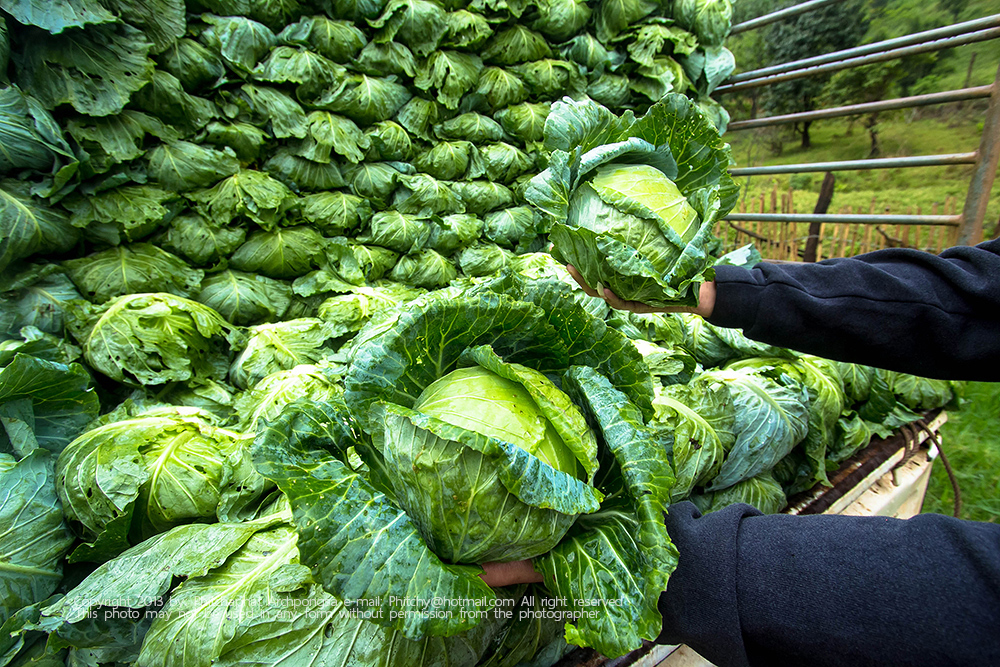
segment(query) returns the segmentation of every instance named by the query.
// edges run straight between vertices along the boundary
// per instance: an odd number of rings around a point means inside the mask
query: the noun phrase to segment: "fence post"
[[[998,68],[992,88],[989,107],[986,113],[980,145],[977,154],[977,160],[966,198],[957,240],[957,245],[971,245],[979,242],[983,235],[983,223],[995,174],[1000,158],[1000,66]]]
[[[835,175],[831,172],[826,172],[822,183],[818,200],[814,212],[816,214],[825,214],[832,200],[835,182]],[[822,226],[822,222],[812,222],[809,227],[808,236],[805,247],[803,257],[803,262],[815,262],[817,259],[817,249]]]

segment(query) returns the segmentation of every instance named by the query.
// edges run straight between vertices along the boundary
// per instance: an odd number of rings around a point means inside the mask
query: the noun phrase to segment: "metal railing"
[[[731,132],[779,125],[979,99],[990,98],[978,150],[969,153],[795,164],[730,169],[731,176],[738,176],[957,165],[975,165],[962,212],[955,215],[930,215],[757,213],[731,212],[724,220],[733,221],[787,223],[806,222],[814,224],[809,236],[818,235],[818,225],[825,222],[876,225],[942,225],[957,229],[957,243],[966,245],[980,242],[990,192],[1000,156],[1000,70],[999,66],[994,82],[989,85],[845,106],[733,122],[728,126]],[[1000,37],[1000,14],[944,27],[738,74],[716,89],[717,93],[730,93],[859,66],[996,38]],[[812,0],[733,26],[733,34],[759,28],[842,0]]]

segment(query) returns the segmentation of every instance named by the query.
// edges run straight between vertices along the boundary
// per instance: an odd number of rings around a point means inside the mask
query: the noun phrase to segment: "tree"
[[[899,60],[875,63],[837,72],[830,80],[822,99],[825,103],[838,104],[875,102],[885,98],[898,88],[899,82],[904,73]],[[880,156],[880,149],[878,141],[878,112],[872,112],[865,115],[863,124],[870,136],[870,149],[867,157],[871,158]]]
[[[945,26],[957,20],[967,0],[948,0],[944,2],[928,2],[917,0],[869,0],[868,16],[873,17],[863,43],[873,43]],[[902,96],[923,92],[930,92],[922,79],[948,73],[952,70],[953,51],[949,49],[909,55],[896,70],[899,75],[897,93]],[[856,101],[866,101],[862,95]]]
[[[764,29],[752,29],[732,35],[727,39],[726,45],[734,55],[738,72],[747,72],[765,67],[770,61],[771,55],[766,33]],[[764,91],[763,87],[753,87],[734,94],[726,101],[727,111],[738,113],[744,117],[757,118],[760,99]],[[777,0],[740,0],[734,4],[733,25],[763,16],[779,9],[782,4]]]
[[[838,72],[829,80],[821,97],[824,106],[871,103],[889,98],[936,91],[940,75],[951,70],[952,51],[935,51],[913,54],[901,59],[873,63]],[[878,21],[871,24],[863,43],[873,43],[946,25],[951,17],[940,5],[915,2],[911,0],[870,0],[869,14],[878,17]],[[863,124],[870,137],[869,157],[877,157],[881,153],[878,134],[879,112],[864,115]]]
[[[771,49],[771,64],[785,63],[853,47],[861,43],[868,29],[868,23],[860,1],[850,1],[828,5],[773,25],[767,31],[767,41]],[[769,115],[812,111],[818,108],[819,98],[830,75],[815,75],[774,84],[769,88],[765,108]],[[801,139],[801,147],[808,149],[811,145],[809,131],[812,121],[802,121],[794,126]]]

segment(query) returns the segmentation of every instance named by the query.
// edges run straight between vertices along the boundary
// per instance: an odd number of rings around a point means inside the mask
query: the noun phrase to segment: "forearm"
[[[708,320],[714,324],[742,329],[748,338],[821,356],[939,378],[994,380],[1000,349],[1000,241],[971,248],[954,248],[939,256],[913,251],[892,250],[816,264],[765,264],[751,270],[720,266],[716,275],[714,308]]]
[[[690,502],[672,506],[666,525],[680,552],[680,563],[659,603],[665,626],[659,642],[688,644],[721,667],[732,665],[880,665],[1000,664],[1000,530],[1000,526],[961,521],[937,515],[922,515],[906,521],[881,517],[761,515],[747,505],[737,505],[701,518]]]

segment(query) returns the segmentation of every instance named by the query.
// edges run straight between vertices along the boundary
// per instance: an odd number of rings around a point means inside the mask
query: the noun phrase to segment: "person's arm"
[[[907,249],[887,249],[853,257],[814,263],[762,263],[751,269],[723,265],[716,268],[715,282],[703,283],[699,308],[656,309],[621,299],[602,288],[601,292],[585,286],[588,294],[604,298],[613,307],[642,312],[696,311],[717,326],[741,329],[751,339],[820,356],[931,377],[958,380],[995,380],[1000,359],[1000,239],[971,247],[954,247],[938,255]],[[583,279],[571,270],[578,283]]]
[[[753,665],[1000,665],[1000,526],[927,514],[904,520],[880,517],[762,515],[749,505],[735,505],[702,517],[692,503],[671,505],[666,526],[680,553],[680,562],[658,604],[665,622],[658,643],[685,643],[721,667]]]
[[[995,380],[1000,358],[1000,241],[991,241],[975,247],[955,247],[938,255],[912,250],[892,249],[818,263],[761,264],[750,270],[719,266],[716,273],[716,300],[709,321],[719,326],[739,328],[751,339],[829,358],[944,379]]]

